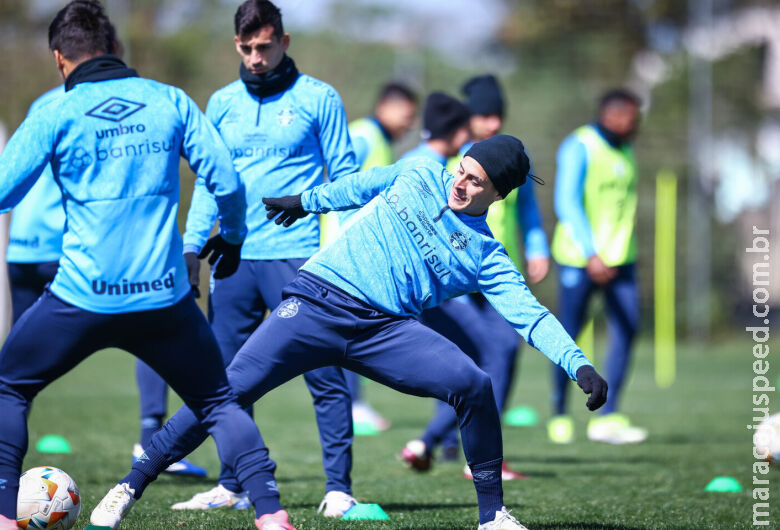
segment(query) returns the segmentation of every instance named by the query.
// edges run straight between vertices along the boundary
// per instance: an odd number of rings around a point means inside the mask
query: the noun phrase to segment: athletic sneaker
[[[589,423],[587,433],[589,440],[617,445],[628,444],[635,444],[643,442],[648,436],[647,430],[639,427],[632,426],[627,416],[617,413],[613,413],[602,416],[593,418]]]
[[[375,410],[367,403],[362,401],[353,403],[352,408],[352,415],[353,423],[358,424],[364,424],[369,426],[378,431],[386,431],[390,426],[390,421],[385,418]]]
[[[569,444],[573,442],[574,436],[574,423],[571,417],[566,415],[559,415],[550,419],[547,425],[548,437],[553,443],[560,444]]]
[[[504,461],[502,464],[502,481],[521,480],[530,478],[528,476],[520,472],[515,471],[510,468],[508,462]],[[464,466],[463,475],[465,479],[473,480],[473,476],[471,472],[470,468],[468,465]]]
[[[20,528],[15,520],[12,520],[0,515],[0,530],[20,530]]]
[[[525,526],[521,524],[512,516],[510,514],[506,507],[502,507],[501,511],[497,511],[494,520],[479,525],[478,530],[529,530]]]
[[[353,506],[358,504],[357,500],[350,495],[346,493],[338,491],[327,492],[318,509],[318,514],[321,513],[325,517],[341,517]]]
[[[110,490],[94,509],[91,514],[90,519],[91,525],[111,528],[114,529],[118,528],[122,520],[136,502],[134,489],[130,488],[128,483],[122,483],[115,486]]]
[[[246,492],[238,493],[234,493],[220,484],[208,491],[195,494],[190,500],[177,503],[170,507],[174,510],[204,510],[220,508],[243,509],[250,509],[251,503]]]
[[[181,460],[172,464],[166,468],[165,473],[184,476],[207,477],[207,472],[205,469],[193,464],[186,459],[181,459]],[[140,444],[134,444],[133,449],[133,463],[135,463],[138,459],[143,454],[144,450]]]
[[[284,510],[280,510],[272,514],[266,514],[255,520],[255,525],[258,530],[296,530],[289,522],[289,514]]]
[[[427,449],[426,444],[421,440],[411,440],[405,445],[400,454],[401,460],[408,466],[417,471],[427,471],[431,468],[432,462],[432,455]]]

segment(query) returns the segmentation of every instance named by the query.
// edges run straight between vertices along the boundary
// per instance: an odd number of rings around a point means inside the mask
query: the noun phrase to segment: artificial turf
[[[577,428],[575,444],[559,446],[548,443],[543,421],[549,416],[549,362],[537,351],[524,347],[510,405],[532,405],[543,419],[537,427],[504,428],[504,455],[513,467],[529,475],[530,479],[504,483],[505,503],[528,529],[637,529],[752,528],[752,432],[746,428],[752,418],[752,355],[749,341],[727,340],[710,345],[679,346],[677,381],[669,390],[655,387],[652,371],[652,343],[641,341],[622,407],[635,423],[648,428],[651,436],[644,445],[616,447],[588,442],[584,434],[589,414],[584,406],[585,396],[572,384],[569,400]],[[393,422],[390,430],[377,436],[355,438],[353,471],[354,495],[362,502],[379,503],[392,519],[386,522],[333,521],[315,514],[324,493],[324,477],[311,399],[300,377],[265,396],[255,407],[255,416],[275,461],[282,500],[297,528],[401,528],[474,529],[477,525],[476,499],[472,483],[460,476],[464,462],[437,464],[424,475],[404,468],[395,457],[405,442],[419,435],[433,409],[433,401],[402,395],[371,382],[364,387],[369,401]],[[40,464],[61,467],[75,479],[82,493],[83,509],[76,528],[84,528],[97,501],[129,469],[132,445],[138,436],[138,402],[132,356],[115,350],[96,354],[38,395],[29,418],[30,446],[24,469]],[[125,529],[252,529],[253,511],[174,512],[168,506],[213,486],[220,467],[213,442],[208,441],[190,457],[192,461],[209,469],[209,479],[187,479],[165,476],[149,487],[121,526]],[[49,433],[65,436],[74,449],[70,455],[41,454],[34,449],[35,441]],[[780,528],[780,467],[770,469],[770,528]],[[707,493],[703,488],[715,476],[734,476],[746,489],[740,493]],[[770,410],[780,412],[780,394],[771,396]],[[777,359],[778,341],[770,344],[770,359]],[[774,382],[780,372],[778,364],[772,364],[770,373]],[[176,396],[171,395],[170,412],[180,403]]]

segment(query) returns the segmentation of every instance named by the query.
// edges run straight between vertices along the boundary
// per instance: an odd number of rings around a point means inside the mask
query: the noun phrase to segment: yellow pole
[[[674,383],[676,375],[675,316],[676,211],[677,187],[677,177],[672,171],[662,170],[657,175],[655,239],[654,286],[655,346],[655,380],[658,388],[668,388]]]
[[[594,319],[592,316],[583,327],[578,335],[576,342],[590,362],[594,363],[595,344],[594,335]]]

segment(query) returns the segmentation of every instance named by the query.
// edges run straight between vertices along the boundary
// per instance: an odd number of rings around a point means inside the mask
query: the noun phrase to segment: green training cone
[[[351,507],[342,517],[341,520],[390,520],[390,518],[384,510],[377,504],[370,504],[359,503]]]
[[[741,492],[743,489],[739,482],[734,477],[720,476],[722,477],[717,477],[711,480],[705,488],[705,491],[710,492]]]
[[[67,440],[63,437],[58,435],[49,434],[44,436],[37,442],[36,447],[37,451],[44,453],[71,453],[72,451],[71,447]]]
[[[538,415],[534,409],[528,406],[519,406],[509,410],[504,413],[504,421],[506,425],[517,427],[524,427],[533,426],[537,424],[539,420]]]
[[[381,432],[370,422],[353,422],[353,431],[355,436],[374,436],[379,434]]]

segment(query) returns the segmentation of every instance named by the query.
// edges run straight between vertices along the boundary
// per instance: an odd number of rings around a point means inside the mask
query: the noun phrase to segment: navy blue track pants
[[[225,366],[229,365],[241,347],[262,322],[266,311],[281,304],[283,288],[296,277],[297,271],[305,262],[305,258],[284,260],[242,260],[236,273],[225,279],[211,281],[209,303],[209,319],[221,351]],[[326,491],[341,491],[351,494],[352,443],[353,437],[351,414],[351,400],[341,368],[331,366],[305,373],[304,378],[313,399],[322,450],[322,459],[326,477]],[[138,370],[138,380],[141,393],[141,416],[163,416],[165,412],[165,386],[153,371],[139,363]],[[223,461],[219,482],[232,491],[241,491],[231,468],[225,466]]]
[[[503,457],[500,421],[490,379],[471,359],[451,342],[413,318],[404,318],[386,314],[354,298],[340,289],[314,275],[301,271],[297,278],[285,288],[283,301],[244,344],[227,369],[228,378],[242,405],[249,406],[266,393],[303,372],[326,366],[341,366],[399,391],[422,397],[431,397],[447,402],[457,412],[466,458],[471,466],[498,461]],[[171,461],[182,458],[205,441],[207,434],[186,405],[180,409],[151,440],[152,448],[171,456]]]
[[[102,314],[85,311],[62,300],[47,290],[14,326],[0,353],[0,503],[0,515],[15,519],[18,480],[28,443],[27,417],[33,398],[50,383],[66,373],[95,351],[111,347],[124,349],[146,362],[165,378],[188,406],[198,426],[213,436],[221,459],[233,465],[243,485],[268,465],[267,450],[252,419],[238,404],[228,382],[218,346],[203,314],[189,295],[169,308],[117,314]]]
[[[638,286],[634,264],[619,266],[617,276],[604,286],[599,286],[592,281],[585,269],[559,265],[559,319],[566,332],[572,337],[576,338],[585,322],[589,299],[594,292],[599,289],[603,290],[609,343],[605,360],[606,368],[606,378],[609,388],[606,404],[600,409],[600,414],[608,414],[616,411],[620,393],[628,371],[632,344],[637,332],[639,323],[639,301]],[[567,391],[570,379],[564,370],[557,366],[552,366],[553,390],[552,401],[554,414],[565,414]]]
[[[12,302],[13,322],[15,323],[28,308],[32,306],[44,291],[45,287],[52,281],[58,269],[59,264],[58,260],[48,262],[24,263],[8,263],[8,271]]]
[[[448,300],[437,307],[424,311],[420,318],[421,322],[450,340],[475,361],[478,366],[488,374],[492,382],[494,395],[499,413],[503,412],[510,390],[515,368],[520,336],[514,329],[492,306],[483,295],[477,293]],[[458,419],[452,406],[439,400],[436,405],[434,416],[428,424],[421,438],[429,451],[439,445],[445,448],[457,448],[458,444],[457,431]],[[462,323],[469,323],[468,327],[464,327]]]

